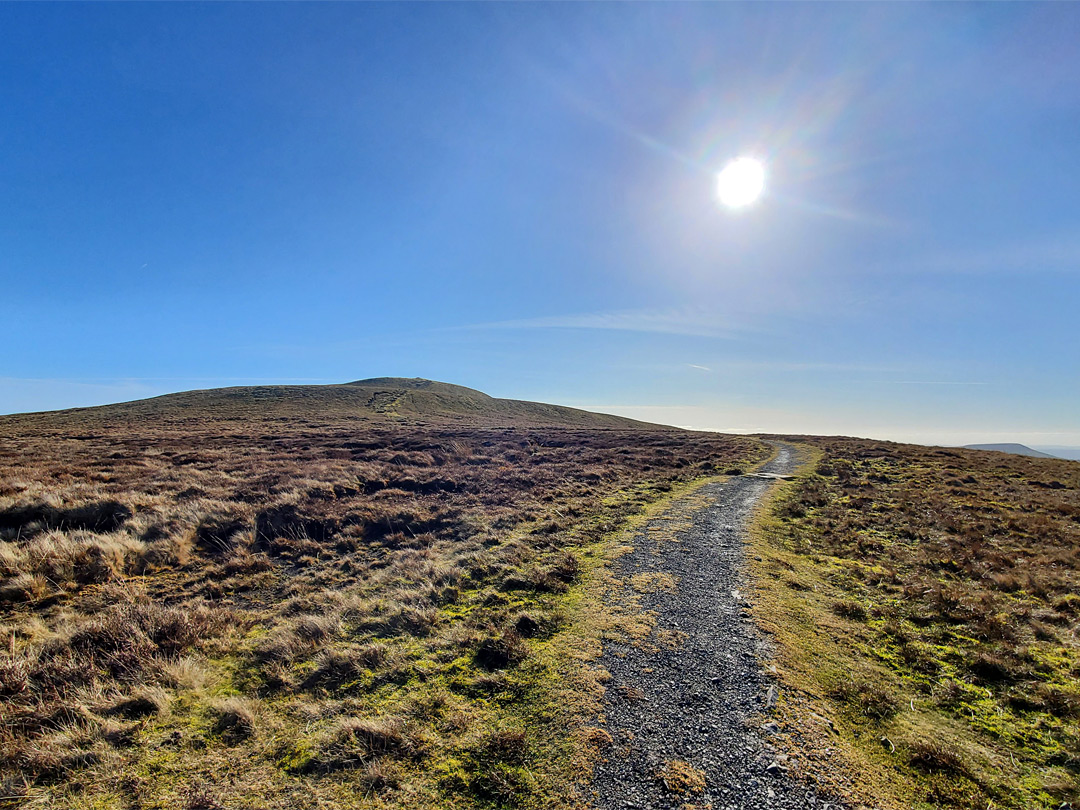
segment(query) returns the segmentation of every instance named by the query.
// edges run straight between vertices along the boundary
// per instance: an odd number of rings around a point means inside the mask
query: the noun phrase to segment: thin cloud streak
[[[720,326],[721,316],[693,310],[673,310],[635,310],[586,313],[570,315],[550,316],[484,323],[452,328],[457,329],[588,329],[670,334],[723,339],[737,339],[752,330],[743,325],[735,326]]]
[[[725,368],[730,369],[787,371],[828,371],[870,373],[882,373],[899,371],[899,368],[875,364],[844,363],[836,362],[794,362],[772,361],[747,361],[743,362],[732,362],[723,364]]]
[[[923,385],[932,386],[936,385],[949,386],[986,386],[992,384],[987,382],[971,381],[935,381],[913,380],[880,380],[875,382],[882,384],[901,385]]]
[[[796,372],[809,371],[871,373],[881,374],[890,373],[911,373],[913,369],[909,367],[892,366],[881,364],[873,364],[817,361],[807,362],[763,360],[726,360],[720,359],[707,366],[689,363],[681,363],[677,365],[635,365],[634,368],[667,372],[691,368],[714,373],[736,371],[771,371],[782,372],[787,371]]]

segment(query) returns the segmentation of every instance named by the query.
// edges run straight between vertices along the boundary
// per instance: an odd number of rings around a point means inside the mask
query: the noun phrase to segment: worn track
[[[641,591],[642,608],[656,612],[656,630],[646,643],[607,643],[600,662],[612,675],[605,697],[604,726],[615,742],[586,791],[586,797],[597,810],[682,807],[739,808],[835,808],[789,770],[789,761],[769,743],[768,726],[762,727],[772,682],[763,669],[764,643],[748,615],[743,571],[745,531],[754,505],[775,482],[763,477],[742,476],[704,486],[644,526],[633,539],[634,550],[616,561],[616,575]],[[779,445],[777,455],[760,472],[784,475],[793,472],[797,464],[795,448]],[[704,789],[695,789],[696,773],[672,763],[684,763],[704,775]]]

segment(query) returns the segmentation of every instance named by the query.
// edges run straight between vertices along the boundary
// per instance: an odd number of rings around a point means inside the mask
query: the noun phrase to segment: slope
[[[334,385],[290,385],[233,387],[182,392],[132,402],[59,411],[0,416],[0,429],[95,427],[129,425],[181,428],[206,419],[237,422],[259,418],[280,419],[343,418],[375,423],[433,423],[478,426],[556,426],[590,428],[663,428],[631,419],[550,404],[495,398],[470,388],[418,378],[385,377]]]
[[[996,451],[1010,454],[1041,458],[1055,458],[1055,456],[1033,449],[1025,445],[1017,443],[991,443],[989,444],[976,444],[964,446],[964,449],[975,450]]]

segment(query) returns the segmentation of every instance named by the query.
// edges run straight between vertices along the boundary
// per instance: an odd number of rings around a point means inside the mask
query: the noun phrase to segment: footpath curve
[[[611,673],[603,704],[603,726],[614,742],[582,796],[597,810],[657,810],[667,808],[840,810],[841,805],[825,799],[788,771],[791,764],[772,744],[763,712],[775,697],[773,682],[760,663],[768,657],[762,637],[749,617],[744,576],[745,532],[755,504],[775,482],[765,477],[741,476],[700,488],[643,526],[632,539],[633,550],[614,562],[615,577],[640,591],[641,607],[656,613],[656,629],[646,643],[606,642],[599,663]],[[759,471],[780,476],[794,472],[799,463],[794,446],[777,443],[777,455]]]

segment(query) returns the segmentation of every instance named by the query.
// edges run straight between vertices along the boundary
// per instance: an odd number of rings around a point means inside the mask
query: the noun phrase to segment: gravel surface
[[[774,483],[766,478],[746,476],[704,486],[643,527],[632,541],[635,550],[616,561],[616,575],[640,591],[642,608],[657,612],[656,632],[645,644],[607,643],[600,662],[613,675],[605,694],[604,727],[615,741],[584,794],[597,810],[682,807],[741,808],[841,808],[820,797],[788,771],[793,763],[771,745],[766,710],[777,690],[760,662],[769,655],[747,612],[743,570],[745,525],[756,502]],[[761,472],[780,474],[793,473],[797,463],[794,447],[778,444],[779,454]]]

